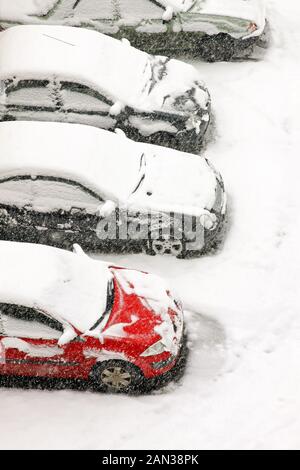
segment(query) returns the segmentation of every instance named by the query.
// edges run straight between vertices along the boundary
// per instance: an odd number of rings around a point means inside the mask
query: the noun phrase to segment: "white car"
[[[0,33],[0,120],[33,120],[71,122],[86,124],[110,130],[121,128],[134,140],[164,145],[187,151],[194,151],[198,150],[210,120],[210,96],[197,71],[193,66],[180,61],[161,56],[151,56],[130,46],[127,41],[123,42],[97,32],[85,29],[59,26],[17,26]]]
[[[0,124],[1,157],[0,162],[0,238],[5,240],[22,241],[50,244],[60,247],[69,247],[75,242],[88,249],[106,251],[145,250],[150,254],[161,254],[170,253],[179,257],[208,252],[217,241],[226,213],[226,197],[222,178],[205,158],[154,145],[134,142],[126,137],[92,127],[74,124],[35,122],[6,122]]]
[[[201,56],[208,60],[227,60],[258,43],[262,37],[266,25],[264,0],[100,0],[0,0],[0,25],[4,28],[17,24],[61,24],[88,27],[118,38],[127,37],[134,46],[152,53],[175,54],[189,53],[197,57]]]

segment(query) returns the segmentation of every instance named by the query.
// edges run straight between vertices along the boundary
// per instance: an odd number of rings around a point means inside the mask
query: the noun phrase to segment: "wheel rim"
[[[175,256],[177,256],[181,254],[183,250],[183,245],[181,241],[179,240],[175,240],[165,239],[163,240],[153,240],[152,245],[153,251],[157,254],[164,254],[169,253]]]
[[[115,366],[116,367],[109,367],[103,370],[101,374],[101,381],[110,388],[117,390],[120,390],[126,388],[131,384],[132,380],[131,374],[124,368]]]

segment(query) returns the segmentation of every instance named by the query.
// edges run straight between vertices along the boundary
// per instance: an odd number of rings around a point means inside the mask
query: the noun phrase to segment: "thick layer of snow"
[[[254,34],[257,35],[261,34],[265,26],[265,0],[198,0],[192,11],[196,13],[197,12],[204,15],[214,15],[226,17],[230,17],[243,19],[255,23],[258,27]]]
[[[17,21],[25,17],[32,15],[38,15],[40,16],[45,15],[54,7],[58,0],[0,0],[0,18],[4,20],[13,21]]]
[[[218,255],[191,261],[136,256],[116,257],[116,262],[151,271],[170,278],[182,297],[186,307],[198,313],[187,314],[192,348],[189,366],[181,384],[157,395],[142,397],[108,396],[70,391],[50,391],[1,389],[0,398],[1,423],[5,428],[0,437],[0,448],[25,448],[126,449],[130,448],[191,449],[300,449],[300,385],[299,362],[300,353],[299,288],[300,265],[299,252],[300,211],[299,166],[299,123],[300,31],[299,26],[300,4],[294,0],[268,0],[268,12],[273,38],[273,45],[263,61],[198,65],[211,88],[216,116],[216,140],[208,146],[208,156],[222,171],[230,194],[231,222],[223,251]]]
[[[0,160],[0,181],[10,177],[25,175],[56,177],[69,179],[86,187],[105,200],[110,199],[123,206],[127,206],[134,210],[163,210],[167,212],[174,210],[188,214],[198,215],[212,208],[215,202],[217,181],[215,173],[203,157],[188,154],[170,149],[142,143],[137,143],[117,134],[92,127],[74,124],[34,122],[20,122],[0,122],[0,139],[2,150],[2,156]],[[49,198],[49,207],[53,209],[58,195],[51,190],[51,185],[36,191],[28,189],[30,200],[17,199],[11,183],[3,183],[5,202],[13,201],[17,204],[30,204],[36,207],[35,197],[38,193],[40,201],[43,195],[44,207],[47,208],[47,195]],[[100,199],[97,204],[91,202],[91,212],[93,207],[95,212],[101,204]],[[184,184],[185,179],[189,179],[189,186]],[[33,181],[30,185],[35,186],[39,183]],[[16,184],[22,185],[24,191],[25,182]],[[143,184],[138,184],[144,176]]]
[[[159,3],[166,8],[170,7],[176,12],[185,12],[189,10],[192,7],[196,0],[158,0],[158,4]]]
[[[107,285],[112,275],[106,263],[97,262],[84,255],[78,255],[61,250],[39,245],[22,244],[0,241],[0,258],[1,262],[0,277],[0,303],[9,303],[22,305],[26,307],[41,309],[60,321],[69,323],[81,332],[86,332],[97,322],[105,310],[107,302]]]
[[[173,59],[169,61],[162,57],[151,56],[130,46],[126,43],[94,31],[81,28],[75,28],[64,26],[26,26],[12,27],[0,34],[0,80],[13,79],[17,81],[23,79],[57,80],[79,83],[89,87],[103,94],[114,103],[119,102],[123,105],[127,105],[144,112],[160,111],[169,112],[176,112],[172,100],[196,87],[197,91],[195,98],[202,109],[206,108],[210,98],[201,81],[199,72],[189,64]]]

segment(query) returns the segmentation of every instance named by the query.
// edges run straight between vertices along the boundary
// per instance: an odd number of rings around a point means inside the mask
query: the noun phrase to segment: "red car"
[[[0,275],[0,374],[6,376],[53,378],[62,379],[81,379],[89,382],[99,390],[124,392],[143,391],[150,384],[171,376],[181,362],[184,343],[183,313],[181,303],[173,296],[163,280],[153,275],[110,265],[90,258],[77,246],[74,253],[46,246],[0,241],[1,270]]]

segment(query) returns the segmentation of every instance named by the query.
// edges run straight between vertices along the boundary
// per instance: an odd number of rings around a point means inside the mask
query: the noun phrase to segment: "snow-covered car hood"
[[[160,109],[166,112],[173,112],[185,114],[195,112],[202,110],[202,112],[209,111],[210,101],[210,95],[203,81],[195,73],[194,67],[181,61],[160,56],[149,56],[148,62],[144,72],[145,85],[143,89],[143,95],[141,101],[142,107],[146,107],[150,97],[155,109]],[[180,77],[180,82],[177,78]]]
[[[199,216],[206,210],[211,210],[216,200],[217,180],[216,174],[212,166],[208,164],[205,158],[172,150],[172,149],[144,145],[145,150],[143,168],[142,173],[145,175],[138,189],[128,198],[128,206],[134,208],[141,208],[156,212],[173,212],[182,214]]]
[[[246,20],[257,25],[258,29],[253,32],[249,31],[249,35],[257,35],[261,34],[265,26],[265,15],[266,13],[264,0],[197,0],[196,3],[192,9],[192,13],[199,13],[205,15],[238,18]]]
[[[154,333],[160,336],[165,344],[172,353],[176,355],[182,338],[183,330],[183,313],[180,302],[174,297],[174,293],[166,281],[160,277],[155,275],[135,270],[119,268],[112,268],[113,273],[122,290],[128,295],[133,295],[137,296],[148,311],[148,321],[150,320],[149,313],[153,311],[153,323],[150,328],[149,333],[152,328]],[[133,325],[141,319],[138,311],[130,318]]]

